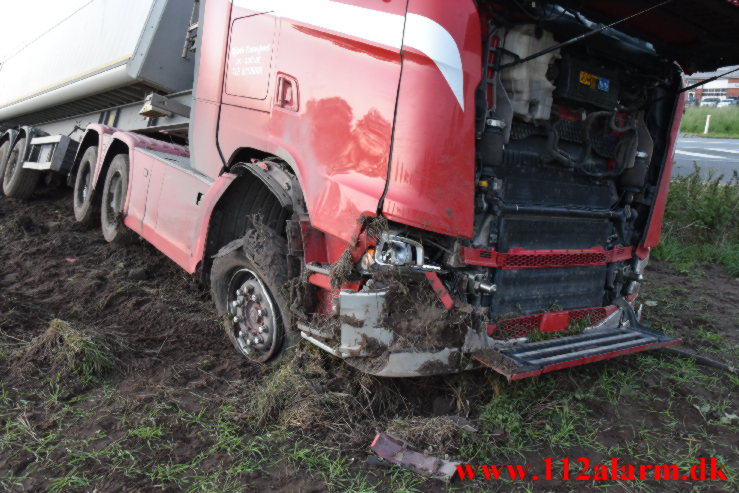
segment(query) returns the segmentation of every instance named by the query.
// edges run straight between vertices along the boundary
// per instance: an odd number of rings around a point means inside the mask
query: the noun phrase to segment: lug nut
[[[259,297],[260,298],[258,294],[252,294],[250,298],[251,300],[251,301],[255,302],[259,301]]]
[[[266,316],[267,314],[267,313],[266,309],[259,309],[257,312],[258,315],[262,317]]]
[[[238,336],[239,338],[243,338],[244,336],[244,335],[243,331],[239,331]]]
[[[240,317],[236,316],[234,316],[233,319],[233,323],[239,323],[241,321]]]
[[[258,332],[261,334],[265,333],[269,330],[268,329],[265,325],[262,325],[258,327]]]

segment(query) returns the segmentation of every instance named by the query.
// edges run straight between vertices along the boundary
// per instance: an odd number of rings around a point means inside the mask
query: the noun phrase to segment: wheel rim
[[[109,183],[108,192],[105,198],[106,221],[111,225],[115,225],[119,215],[123,208],[123,195],[121,175],[116,172],[111,178]]]
[[[81,205],[85,203],[87,199],[89,192],[91,184],[91,173],[90,167],[87,165],[83,167],[82,174],[82,186],[78,191],[77,195],[78,203]]]
[[[250,359],[263,362],[269,359],[276,352],[278,341],[278,325],[276,305],[271,295],[265,286],[253,271],[246,269],[240,269],[232,275],[228,288],[228,312],[232,322],[232,335],[240,352]]]

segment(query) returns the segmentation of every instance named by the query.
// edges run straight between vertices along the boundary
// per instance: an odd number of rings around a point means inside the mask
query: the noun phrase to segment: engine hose
[[[585,143],[581,158],[576,167],[581,172],[589,176],[596,178],[610,178],[620,176],[628,166],[629,162],[629,156],[634,157],[636,155],[638,143],[636,130],[633,117],[629,117],[629,124],[623,128],[616,125],[617,112],[600,111],[591,113],[586,120],[585,130],[584,128]],[[617,165],[613,170],[601,171],[590,171],[589,168],[598,164],[591,159],[592,151],[592,145],[591,134],[594,123],[600,118],[608,117],[608,125],[609,129],[615,132],[624,134],[628,132],[630,134],[627,141],[620,141],[617,145],[617,149],[621,150],[624,146],[628,146],[628,150],[616,153],[621,159],[616,159]]]
[[[560,138],[556,123],[545,122],[541,124],[547,135],[547,161],[555,162],[566,168],[575,169],[591,177],[598,178],[610,178],[620,176],[629,166],[629,158],[636,155],[638,144],[638,134],[633,116],[628,115],[628,124],[624,126],[617,125],[618,112],[604,111],[597,111],[589,114],[586,120],[584,131],[584,142],[582,152],[577,160],[559,148],[559,142]],[[614,132],[623,134],[630,133],[628,140],[619,142],[617,146],[619,159],[617,159],[616,169],[604,171],[593,171],[589,169],[599,164],[592,159],[592,145],[591,134],[596,120],[608,118],[607,128]],[[627,150],[623,150],[624,146],[628,146]]]
[[[575,168],[577,163],[568,155],[560,150],[558,146],[560,138],[555,126],[549,122],[545,122],[541,125],[545,129],[547,136],[547,153],[546,157],[548,161],[554,161],[566,168]]]

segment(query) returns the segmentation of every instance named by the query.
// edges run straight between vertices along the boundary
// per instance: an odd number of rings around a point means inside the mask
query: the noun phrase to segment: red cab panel
[[[475,91],[481,79],[481,54],[482,50],[480,20],[473,0],[456,1],[453,8],[443,0],[411,0],[404,41],[404,65],[399,97],[390,177],[382,213],[391,220],[448,235],[472,237],[475,157]]]

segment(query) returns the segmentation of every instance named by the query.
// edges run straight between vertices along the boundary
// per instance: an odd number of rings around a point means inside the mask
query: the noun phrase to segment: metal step
[[[511,380],[526,378],[557,370],[612,358],[624,355],[662,347],[679,343],[679,341],[639,324],[634,327],[623,327],[612,329],[593,330],[582,334],[533,343],[525,343],[497,350],[490,349],[474,353],[473,358]]]

